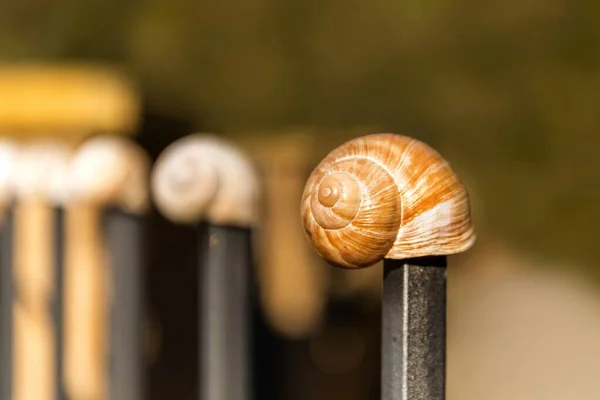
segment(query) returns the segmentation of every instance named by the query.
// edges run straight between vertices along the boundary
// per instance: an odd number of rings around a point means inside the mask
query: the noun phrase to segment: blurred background
[[[256,380],[259,399],[332,399],[359,400],[377,398],[379,391],[379,311],[381,268],[344,272],[324,265],[304,240],[299,218],[299,201],[304,182],[318,161],[334,147],[353,137],[376,132],[402,133],[429,143],[448,159],[469,189],[478,241],[473,250],[450,258],[448,333],[448,398],[453,400],[598,399],[600,358],[600,275],[596,255],[600,233],[600,157],[594,156],[600,127],[600,3],[591,1],[541,0],[474,1],[306,0],[209,1],[85,0],[2,0],[0,7],[0,62],[11,67],[34,63],[101,65],[129,76],[142,105],[129,111],[136,115],[135,138],[154,159],[169,143],[192,132],[216,132],[234,141],[252,157],[263,179],[263,217],[257,231],[256,263],[260,290],[256,336]],[[152,399],[192,399],[195,386],[195,339],[193,271],[182,267],[192,237],[184,228],[174,227],[153,211],[149,236],[154,244],[148,272],[148,315],[155,340],[147,371]],[[0,93],[6,103],[14,93]],[[4,134],[20,136],[6,128]]]

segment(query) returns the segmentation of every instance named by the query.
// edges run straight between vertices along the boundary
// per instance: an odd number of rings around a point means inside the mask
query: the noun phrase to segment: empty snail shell
[[[154,202],[161,213],[171,220],[178,223],[193,223],[203,219],[213,223],[242,226],[249,226],[255,223],[257,215],[258,184],[254,169],[248,159],[231,144],[210,134],[193,134],[178,140],[166,148],[158,158],[152,173],[152,190]]]
[[[308,179],[302,198],[302,220],[305,232],[323,259],[332,265],[347,268],[363,268],[374,264],[384,258],[402,259],[434,255],[446,255],[462,252],[473,245],[475,238],[471,223],[469,198],[466,189],[448,163],[434,150],[422,142],[405,136],[393,134],[374,134],[351,140],[332,151],[316,168]]]
[[[17,155],[14,170],[13,185],[15,196],[21,199],[38,199],[61,205],[68,199],[68,176],[69,164],[72,154],[71,150],[68,146],[58,142],[44,140],[23,146]]]
[[[119,206],[125,211],[133,213],[140,213],[146,210],[149,204],[148,182],[149,178],[150,161],[142,148],[128,138],[115,136],[97,136],[89,139],[78,148],[70,164],[70,195],[72,201],[105,206]]]

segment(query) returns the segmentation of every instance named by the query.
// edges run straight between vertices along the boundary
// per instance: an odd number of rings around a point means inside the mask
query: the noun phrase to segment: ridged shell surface
[[[470,206],[467,191],[458,177],[447,162],[431,147],[413,138],[395,134],[374,134],[351,140],[332,151],[316,168],[308,179],[302,198],[302,222],[307,235],[323,258],[333,265],[346,268],[363,268],[376,263],[383,258],[402,259],[433,255],[447,255],[461,252],[471,247],[475,239],[470,216]]]

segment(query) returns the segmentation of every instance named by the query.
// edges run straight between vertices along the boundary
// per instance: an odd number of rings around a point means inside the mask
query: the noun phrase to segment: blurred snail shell
[[[254,169],[248,159],[232,145],[216,136],[208,134],[194,134],[175,141],[163,151],[156,162],[152,175],[152,192],[155,205],[164,216],[177,223],[193,223],[203,219],[213,223],[241,226],[249,226],[255,223],[257,216],[258,182]]]
[[[307,181],[301,203],[302,222],[305,232],[323,259],[332,265],[347,268],[363,268],[379,262],[382,258],[403,259],[434,255],[447,255],[464,251],[473,245],[475,238],[471,223],[469,198],[466,189],[448,163],[434,150],[420,141],[398,134],[374,134],[351,140],[332,151],[316,168]]]
[[[4,206],[11,201],[14,195],[14,175],[16,170],[19,150],[19,146],[11,140],[4,139],[0,141],[0,207]]]
[[[149,204],[148,184],[150,165],[150,161],[143,149],[130,139],[118,136],[99,136],[88,139],[77,150],[70,165],[70,195],[72,201],[98,205],[102,206],[113,205],[119,206],[125,211],[133,213],[140,213],[146,210]]]
[[[41,199],[56,204],[62,204],[68,199],[68,177],[69,165],[72,154],[70,147],[59,142],[45,140],[24,145],[17,154],[15,165],[13,185],[15,196],[21,199]]]

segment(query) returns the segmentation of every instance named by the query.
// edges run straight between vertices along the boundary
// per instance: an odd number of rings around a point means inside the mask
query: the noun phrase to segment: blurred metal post
[[[250,388],[250,362],[251,320],[250,316],[252,309],[250,292],[251,272],[251,229],[207,224],[201,224],[199,228],[199,247],[200,251],[199,264],[199,331],[201,336],[200,353],[200,400],[247,400],[251,398]]]
[[[110,378],[110,400],[140,400],[145,399],[143,379],[143,358],[144,332],[143,328],[144,247],[143,243],[144,225],[144,220],[143,216],[129,214],[114,208],[105,212],[105,232],[108,248],[109,258],[111,301],[109,330]]]
[[[134,141],[114,136],[97,136],[86,141],[78,148],[71,165],[71,193],[73,201],[90,208],[97,215],[102,215],[102,230],[108,253],[107,268],[108,284],[106,298],[111,307],[107,319],[108,364],[101,368],[108,376],[106,383],[108,387],[103,396],[111,400],[141,400],[145,398],[143,387],[144,346],[143,313],[145,264],[144,253],[144,216],[148,209],[148,183],[149,161],[144,151]],[[106,162],[111,164],[107,170]]]
[[[0,251],[0,320],[0,399],[12,399],[13,375],[13,342],[12,338],[13,334],[13,303],[14,293],[13,270],[14,250],[13,245],[14,223],[14,217],[13,208],[11,207],[6,210],[0,226],[0,238],[1,242]]]
[[[54,337],[54,375],[55,383],[54,387],[56,391],[55,400],[67,400],[65,388],[64,369],[64,280],[65,258],[65,224],[64,220],[65,214],[63,207],[54,207],[54,238],[53,255],[53,294],[52,311],[53,321],[52,326],[54,330],[53,339]]]

